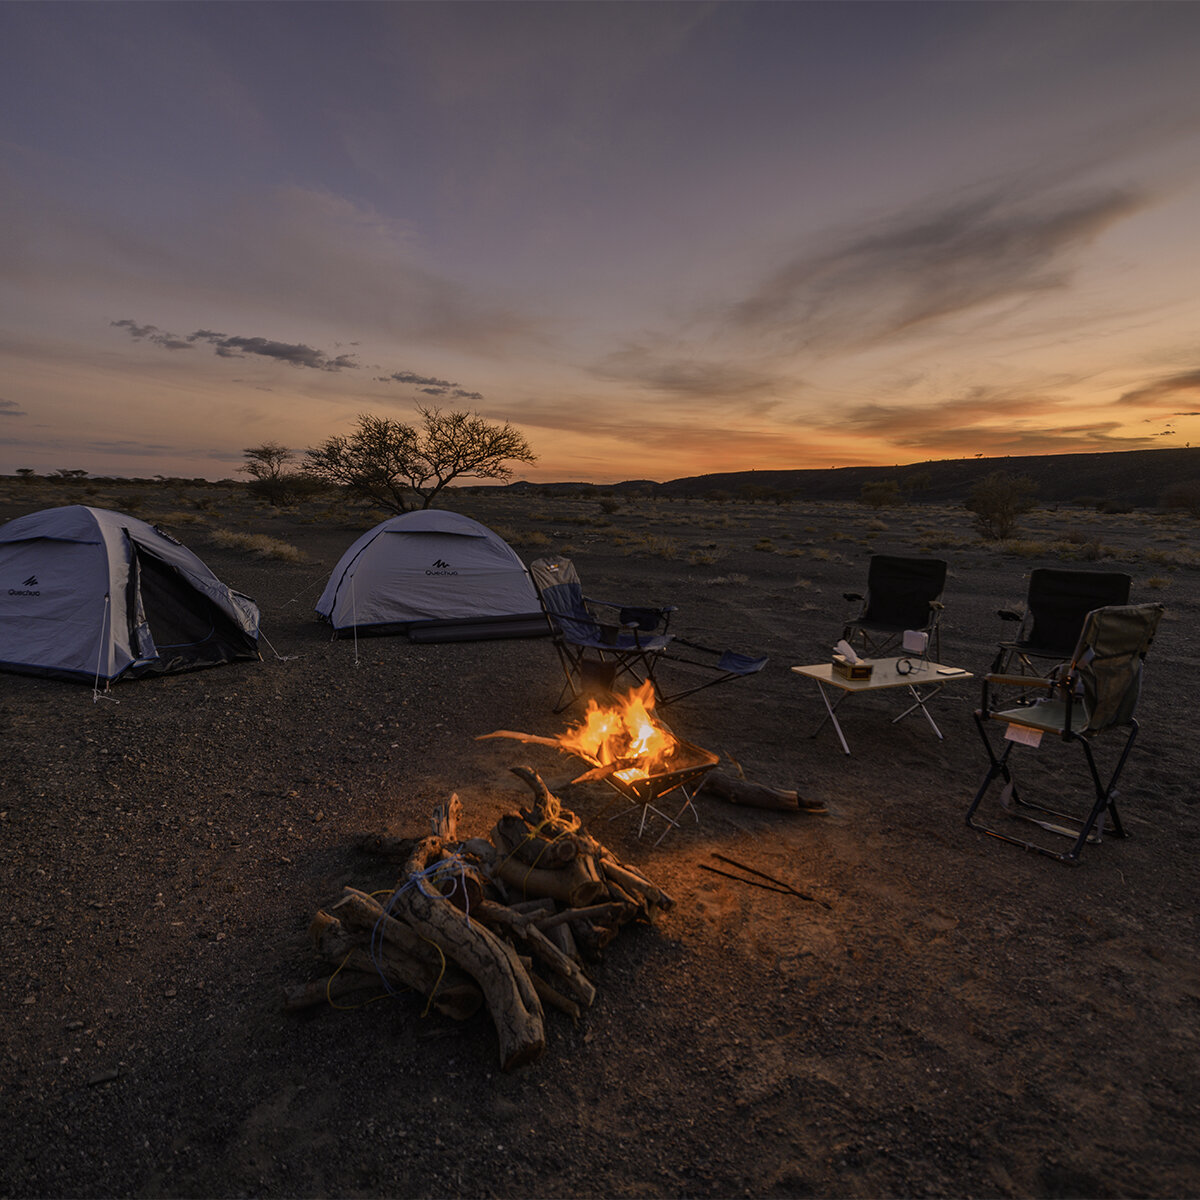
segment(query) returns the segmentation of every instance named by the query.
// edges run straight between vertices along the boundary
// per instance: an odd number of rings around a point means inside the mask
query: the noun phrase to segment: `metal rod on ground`
[[[719,861],[723,862],[773,883],[799,897],[806,900],[819,903],[829,909],[829,904],[811,895],[800,891],[785,882],[747,865],[719,853],[714,852],[712,856]]]

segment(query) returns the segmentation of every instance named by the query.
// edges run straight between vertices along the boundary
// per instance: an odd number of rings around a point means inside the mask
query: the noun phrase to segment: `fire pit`
[[[680,823],[679,819],[689,807],[698,824],[691,788],[719,763],[719,756],[677,737],[670,729],[653,715],[653,686],[649,681],[623,698],[614,697],[602,704],[591,698],[583,720],[555,738],[499,730],[483,737],[508,737],[530,743],[547,745],[574,755],[591,764],[592,768],[572,782],[603,781],[612,787],[633,809],[641,808],[638,836],[642,837],[650,814],[661,818],[668,825],[655,844]],[[684,802],[673,815],[658,806],[664,797],[677,790],[683,792]]]

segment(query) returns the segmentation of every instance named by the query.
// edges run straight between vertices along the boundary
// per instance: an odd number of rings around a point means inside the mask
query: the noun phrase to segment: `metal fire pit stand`
[[[685,765],[641,779],[624,781],[614,774],[604,778],[630,805],[629,811],[641,807],[638,837],[642,837],[648,818],[652,814],[661,818],[667,826],[653,844],[658,845],[672,828],[678,828],[683,814],[690,808],[698,826],[699,817],[693,802],[693,786],[719,763],[719,756],[677,738],[677,755],[688,759]],[[684,802],[673,816],[657,806],[658,802],[677,789],[683,793]],[[626,813],[621,811],[608,819],[613,820]]]

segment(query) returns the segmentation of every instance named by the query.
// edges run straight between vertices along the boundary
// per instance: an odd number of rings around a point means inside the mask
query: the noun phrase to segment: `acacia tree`
[[[422,428],[370,414],[359,414],[353,432],[332,437],[307,451],[301,470],[328,483],[338,485],[391,511],[402,513],[416,507],[429,508],[437,494],[458,477],[470,477],[505,480],[511,477],[510,461],[531,463],[537,460],[523,434],[508,423],[494,423],[468,411],[445,412],[436,408],[420,408]]]
[[[246,461],[240,470],[252,476],[251,490],[275,506],[287,503],[296,492],[297,473],[288,470],[296,458],[295,452],[279,443],[268,441],[259,446],[244,449],[243,454]],[[308,483],[306,479],[300,478],[300,483]]]

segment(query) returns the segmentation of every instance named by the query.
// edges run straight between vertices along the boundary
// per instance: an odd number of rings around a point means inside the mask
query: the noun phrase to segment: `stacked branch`
[[[564,809],[534,770],[514,768],[533,794],[531,804],[499,819],[487,838],[457,839],[461,806],[456,796],[433,811],[431,834],[423,839],[369,838],[362,847],[403,864],[397,886],[385,903],[352,888],[313,920],[309,934],[317,954],[337,969],[322,979],[287,990],[284,1007],[295,1010],[323,1002],[349,1008],[386,992],[413,991],[425,997],[426,1009],[463,1021],[485,1006],[497,1030],[501,1065],[507,1071],[537,1059],[545,1044],[544,1007],[558,1008],[576,1019],[594,1002],[595,990],[585,971],[626,923],[650,919],[673,904],[671,897],[585,832],[575,814]]]

